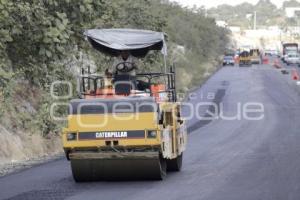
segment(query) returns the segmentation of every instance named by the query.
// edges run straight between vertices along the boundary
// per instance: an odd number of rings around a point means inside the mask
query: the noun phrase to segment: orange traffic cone
[[[292,79],[295,80],[300,80],[299,74],[298,73],[296,69],[292,69]]]
[[[263,57],[263,64],[267,64],[265,65],[269,64],[269,59],[267,57]]]

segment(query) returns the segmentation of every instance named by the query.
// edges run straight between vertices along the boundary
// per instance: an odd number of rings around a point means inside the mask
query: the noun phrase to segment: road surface
[[[169,200],[260,200],[300,200],[300,87],[295,84],[288,75],[284,75],[278,70],[266,65],[261,65],[248,68],[224,67],[211,78],[202,88],[195,91],[196,95],[191,96],[188,101],[194,105],[206,101],[207,93],[215,93],[215,98],[210,100],[221,105],[225,116],[234,116],[237,112],[237,105],[244,105],[250,102],[262,103],[264,107],[264,118],[257,121],[242,119],[232,120],[217,119],[204,121],[194,118],[189,121],[189,130],[190,130],[188,147],[184,155],[184,165],[181,173],[169,173],[165,181],[135,181],[82,183],[78,184],[73,181],[68,161],[61,159],[0,178],[0,199],[23,200],[56,200],[63,199],[78,200],[82,199],[89,200],[97,200],[101,199],[112,200],[116,199],[129,200],[156,200],[160,199]],[[206,111],[211,109],[203,107],[200,111],[203,116],[207,115]]]

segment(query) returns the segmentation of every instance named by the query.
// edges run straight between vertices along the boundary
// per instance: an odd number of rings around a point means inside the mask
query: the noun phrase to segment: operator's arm
[[[138,68],[138,59],[135,57],[131,56],[130,59],[132,61],[130,61],[132,64],[134,69],[137,70]]]
[[[113,63],[111,68],[109,69],[110,73],[114,74],[112,75],[116,74],[116,70],[117,72],[116,67],[120,62],[121,61],[117,58],[116,57]]]

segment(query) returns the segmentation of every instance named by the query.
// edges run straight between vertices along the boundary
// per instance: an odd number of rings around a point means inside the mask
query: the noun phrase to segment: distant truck
[[[254,64],[260,64],[261,62],[261,54],[259,50],[260,49],[251,49],[250,51],[251,63]]]
[[[286,62],[286,59],[289,54],[297,54],[298,52],[298,44],[296,43],[284,43],[283,45],[283,49],[282,58],[283,62]]]
[[[264,52],[265,56],[269,56],[280,57],[280,54],[278,50],[274,49],[266,49]]]

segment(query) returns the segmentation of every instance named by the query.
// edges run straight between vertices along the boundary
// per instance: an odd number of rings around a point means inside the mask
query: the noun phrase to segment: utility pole
[[[257,13],[258,12],[254,11],[254,20],[253,29],[256,30],[257,22]]]

